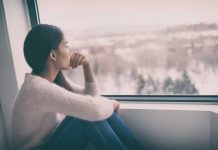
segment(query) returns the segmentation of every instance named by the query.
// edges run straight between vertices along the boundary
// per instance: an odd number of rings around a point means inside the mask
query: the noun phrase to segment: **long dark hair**
[[[31,29],[27,35],[24,42],[24,46],[23,51],[24,49],[24,54],[26,61],[28,64],[32,69],[32,74],[38,75],[41,74],[44,69],[48,56],[52,49],[54,50],[58,49],[58,47],[61,42],[63,38],[63,34],[62,30],[58,27],[53,25],[44,24],[40,24]],[[61,83],[60,78],[60,71],[57,75],[55,80],[53,81],[57,84]]]

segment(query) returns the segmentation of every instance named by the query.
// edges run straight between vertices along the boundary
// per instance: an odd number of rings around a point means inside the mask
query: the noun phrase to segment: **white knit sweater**
[[[80,118],[85,120],[94,121],[102,120],[108,118],[113,112],[113,108],[112,104],[110,100],[104,97],[98,95],[97,87],[97,83],[89,83],[85,82],[85,89],[75,84],[67,78],[68,83],[69,83],[72,90],[70,91],[51,82],[39,76],[26,73],[24,82],[22,86],[17,95],[14,107],[12,121],[12,145],[13,149],[18,150],[26,150],[39,145],[43,140],[60,122],[57,118],[58,114],[68,115]]]

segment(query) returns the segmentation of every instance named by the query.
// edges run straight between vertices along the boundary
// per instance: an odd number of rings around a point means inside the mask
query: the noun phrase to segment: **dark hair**
[[[26,60],[28,64],[32,69],[32,73],[37,75],[41,74],[45,66],[45,64],[50,53],[53,48],[53,50],[57,49],[63,38],[63,34],[62,30],[58,27],[53,25],[44,24],[40,24],[31,29],[27,35],[24,42],[24,46],[23,51],[24,49],[24,55]],[[57,82],[58,79],[59,81],[59,72],[54,82]]]

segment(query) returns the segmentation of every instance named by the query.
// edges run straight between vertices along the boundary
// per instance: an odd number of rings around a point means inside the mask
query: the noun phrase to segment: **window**
[[[56,25],[62,28],[67,36],[72,51],[77,51],[87,55],[93,66],[93,70],[99,83],[100,89],[100,93],[106,95],[204,95],[218,95],[218,14],[218,1],[214,0],[203,0],[199,1],[179,0],[101,0],[37,0],[40,19],[41,23],[46,23]],[[74,70],[70,70],[66,73],[75,82],[79,84],[83,84],[82,68]]]

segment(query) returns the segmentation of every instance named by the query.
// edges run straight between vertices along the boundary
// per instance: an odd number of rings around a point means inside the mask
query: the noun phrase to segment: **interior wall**
[[[5,122],[4,123],[6,124],[3,124],[3,122],[1,122],[1,129],[7,129],[6,130],[6,135],[4,135],[3,130],[1,132],[1,137],[5,139],[9,139],[9,137],[10,129],[5,127],[9,127],[6,125],[10,125],[10,121],[9,119],[11,115],[10,112],[7,111],[13,108],[11,108],[12,101],[18,89],[17,86],[16,78],[15,73],[10,47],[8,37],[7,30],[4,13],[2,2],[2,0],[0,0],[0,27],[1,25],[0,32],[0,97],[2,109],[1,113],[2,119],[0,120]],[[4,143],[5,144],[0,146],[2,147],[8,146],[8,143]],[[7,140],[5,140],[5,142],[9,141]]]
[[[0,107],[0,149],[2,150],[6,150],[8,145],[7,144],[7,140],[6,142],[7,138],[6,140],[5,126],[3,122],[3,117],[2,119],[3,115],[2,117],[2,111]]]
[[[27,33],[30,28],[27,14],[27,9],[25,6],[25,0],[0,0],[0,39],[0,98],[2,109],[2,114],[6,129],[6,135],[7,140],[6,141],[10,142],[11,136],[10,138],[11,133],[10,132],[12,115],[12,111],[16,94],[24,79],[24,73],[27,71],[28,67],[25,62],[22,48],[24,39]],[[10,143],[6,144],[10,146]]]
[[[121,109],[119,113],[120,115],[133,133],[138,139],[140,141],[150,150],[217,150],[218,130],[218,114],[208,111],[190,111],[184,110],[186,111],[176,110],[160,110],[126,109]],[[97,150],[90,142],[86,149],[87,150]]]
[[[211,124],[211,112],[189,111],[165,110],[154,110],[132,109],[125,109],[120,111],[120,114],[128,125],[131,130],[136,134],[139,140],[152,150],[209,150],[210,148],[211,130],[210,132]],[[213,134],[213,142],[217,141],[217,135]],[[218,126],[214,127],[214,128],[218,129]]]
[[[210,135],[211,133],[210,148],[212,150],[218,150],[218,141],[217,143],[218,139],[218,114],[216,113],[211,113],[211,128]]]
[[[28,65],[26,63],[23,52],[23,43],[26,36],[28,32],[31,28],[28,9],[27,5],[26,0],[3,0],[3,4],[5,12],[5,15],[6,19],[5,19],[7,26],[8,37],[10,42],[11,54],[15,68],[14,67],[18,86],[19,89],[22,84],[24,79],[24,72],[28,71],[30,69]]]

